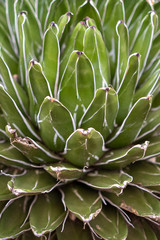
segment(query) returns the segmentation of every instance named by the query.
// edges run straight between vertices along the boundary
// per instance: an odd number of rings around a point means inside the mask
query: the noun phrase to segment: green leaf
[[[138,162],[133,165],[127,171],[127,173],[133,177],[133,183],[138,184],[138,185],[152,188],[152,186],[160,186],[160,180],[159,182],[160,176],[160,166],[155,163],[148,162],[144,161],[139,161],[141,162]]]
[[[105,239],[108,239],[113,240],[111,239],[118,240],[122,240],[126,239],[128,233],[128,229],[126,224],[123,218],[118,211],[114,208],[108,205],[106,206],[104,206],[102,210],[98,216],[93,220],[90,223],[90,225],[95,232],[100,236]]]
[[[72,117],[71,114],[66,107],[57,100],[53,98],[47,97],[46,97],[43,102],[40,108],[40,110],[38,116],[38,122],[40,130],[41,136],[45,144],[51,149],[57,152],[63,151],[64,149],[65,143],[70,134],[74,131],[75,127],[75,125]]]
[[[24,209],[24,203],[27,202],[28,199],[22,198],[18,198],[20,199],[15,200],[6,208],[1,217],[0,222],[0,238],[3,239],[14,238],[19,235],[23,233],[24,231],[29,230],[29,226],[28,222],[24,223],[25,220],[27,216],[28,210],[28,209],[26,206]]]
[[[56,184],[56,180],[51,177],[48,173],[43,170],[39,170],[35,169],[37,170],[27,170],[24,174],[20,176],[14,177],[8,183],[8,187],[11,192],[15,195],[19,196],[20,195],[30,195],[34,194],[50,192],[55,186]]]
[[[58,28],[59,30],[57,35],[59,40],[63,39],[62,38],[62,36],[66,28],[66,27],[70,21],[72,13],[70,12],[65,13],[67,14],[62,15],[59,19],[58,24]]]
[[[93,165],[103,154],[105,149],[104,148],[104,140],[102,136],[99,132],[92,128],[87,129],[89,130],[79,129],[78,129],[70,135],[66,142],[65,148],[64,151],[64,156],[66,160],[79,167],[83,167]]]
[[[82,223],[83,222],[77,221],[72,221],[68,219],[67,220],[65,224],[64,229],[62,232],[61,229],[62,227],[57,228],[56,232],[57,234],[58,240],[70,240],[70,239],[72,235],[72,239],[77,240],[93,240],[93,238],[92,238],[89,230],[88,227],[85,226],[85,230]]]
[[[83,50],[84,52],[90,60],[93,65],[95,73],[96,86],[96,90],[97,89],[101,87],[107,87],[107,86],[110,81],[110,73],[109,58],[107,50],[101,34],[99,30],[93,26],[91,26],[86,30],[83,41],[83,46],[84,44]]]
[[[27,158],[21,153],[7,142],[7,144],[5,141],[4,143],[0,143],[0,163],[1,163],[8,166],[19,166],[24,168],[32,166],[31,165],[31,164]]]
[[[39,237],[47,233],[47,232],[51,232],[53,231],[61,224],[65,217],[65,214],[63,205],[61,202],[61,197],[59,192],[55,191],[51,192],[53,193],[48,194],[38,195],[37,199],[31,210],[30,217],[30,225],[33,232],[37,237]]]
[[[52,96],[51,87],[50,89],[49,83],[44,74],[42,68],[41,64],[33,60],[30,63],[30,64],[27,81],[29,97],[30,101],[30,114],[32,119],[36,124],[37,120],[37,115],[41,104],[46,96]]]
[[[55,163],[51,165],[44,167],[45,170],[55,178],[58,180],[62,181],[73,180],[78,179],[84,175],[84,173],[82,169],[77,168],[73,165],[69,164],[71,163],[67,163],[63,162],[65,163]]]
[[[137,219],[133,221],[134,228],[131,226],[128,227],[128,233],[127,240],[133,240],[137,239],[138,240],[148,240],[152,239],[153,240],[157,240],[157,238],[155,234],[150,226],[145,220],[141,219]]]
[[[40,139],[30,122],[24,116],[17,106],[15,102],[11,97],[4,89],[2,85],[0,85],[0,104],[6,120],[11,126],[11,127],[15,128],[20,135],[26,137],[24,136],[28,136],[34,139]]]
[[[68,209],[77,216],[77,218],[86,223],[90,222],[93,219],[100,213],[102,207],[102,203],[99,195],[96,191],[84,186],[84,185],[76,183],[77,184],[73,183],[74,184],[67,185],[62,189],[64,192],[64,201]]]
[[[91,126],[96,130],[100,132],[104,138],[106,140],[109,135],[112,131],[114,127],[115,122],[118,110],[118,98],[116,93],[114,89],[110,88],[101,88],[96,91],[96,92],[94,97],[91,103],[79,122],[79,127],[81,127],[85,129],[89,128]]]
[[[71,112],[76,123],[78,123],[81,117],[90,103],[94,96],[95,88],[96,88],[95,84],[95,80],[93,67],[90,61],[86,56],[84,53],[77,51],[73,51],[70,57],[63,76],[60,83],[58,94],[59,99],[68,109]]]
[[[139,71],[140,61],[140,55],[138,54],[133,54],[129,57],[126,70],[120,85],[118,91],[119,106],[119,110],[116,122],[120,125],[123,121],[124,119],[127,115],[132,105],[132,101],[135,93],[135,89],[137,84],[137,80]],[[146,96],[145,94],[144,96]]]
[[[121,193],[123,189],[127,186],[128,183],[132,182],[132,180],[133,178],[127,174],[121,171],[116,171],[96,170],[93,172],[89,173],[80,180],[79,181],[89,186],[98,190],[104,190],[111,191],[111,192],[115,190]]]
[[[15,197],[9,190],[7,186],[8,182],[10,181],[11,177],[1,174],[0,175],[0,183],[1,181],[0,188],[0,201],[8,200],[13,198]]]
[[[122,80],[126,70],[128,60],[129,52],[129,34],[128,29],[125,23],[122,20],[118,22],[116,26],[116,30],[118,37],[118,48],[117,65],[117,86],[118,88]]]
[[[137,36],[134,44],[132,48],[131,53],[133,53],[137,52],[141,55],[140,68],[140,77],[145,67],[150,50],[152,45],[153,37],[155,29],[157,22],[157,15],[152,11],[143,19],[141,25],[140,24],[140,29]],[[145,45],[144,43],[145,41]]]
[[[6,119],[5,119],[3,114],[0,114],[0,139],[6,139],[7,141],[8,137],[5,131],[5,127],[7,124],[7,123]]]
[[[104,191],[103,195],[115,204],[124,209],[138,216],[139,216],[153,220],[159,222],[160,220],[160,201],[149,193],[132,186],[127,186],[127,187],[123,192],[117,199],[117,196],[113,193],[105,193]]]
[[[151,106],[151,98],[149,95],[148,97],[144,97],[139,99],[134,105],[131,109],[127,116],[124,120],[122,124],[113,134],[110,139],[107,143],[107,147],[118,148],[123,147],[127,145],[132,143],[137,137],[142,128],[142,126],[146,118]]]
[[[149,142],[146,141],[144,144],[138,144],[131,147],[126,147],[124,148],[111,150],[106,153],[97,163],[94,164],[104,169],[121,169],[133,162],[134,162],[142,158],[144,158]]]
[[[111,69],[111,77],[113,78],[115,73],[117,62],[118,44],[118,37],[116,31],[116,26],[118,21],[123,20],[124,22],[124,4],[122,0],[109,0],[105,3],[103,17],[102,19],[104,34],[106,42],[106,45],[109,52],[110,57]]]
[[[43,67],[44,74],[48,81],[51,89],[53,94],[54,90],[56,94],[57,83],[59,75],[59,64],[60,52],[60,48],[59,44],[58,37],[54,32],[55,24],[52,22],[49,27],[46,31],[44,35],[44,39],[42,53],[42,69]]]
[[[142,159],[147,159],[152,158],[158,156],[159,156],[160,152],[160,136],[155,136],[149,139],[149,143],[150,143],[145,154],[145,157]]]

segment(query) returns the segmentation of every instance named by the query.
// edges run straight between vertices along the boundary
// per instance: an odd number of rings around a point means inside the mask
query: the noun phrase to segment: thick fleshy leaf
[[[93,65],[95,73],[96,86],[96,90],[97,89],[101,87],[107,87],[107,86],[110,81],[110,73],[109,58],[108,53],[103,40],[102,36],[100,32],[95,26],[91,26],[86,30],[83,41],[84,46],[83,49],[84,52],[90,60]]]
[[[0,85],[0,104],[2,109],[4,113],[4,115],[7,121],[11,126],[11,127],[15,128],[20,135],[26,137],[24,136],[28,136],[34,139],[40,139],[30,122],[26,119],[17,106],[15,102],[11,97],[4,89],[2,85]]]
[[[90,223],[90,225],[95,232],[104,239],[108,239],[113,240],[111,239],[118,240],[122,240],[126,239],[128,232],[127,226],[123,218],[117,210],[109,205],[105,206],[104,206],[102,210],[98,216],[93,220]]]
[[[6,119],[5,119],[3,114],[0,114],[0,139],[8,139],[7,135],[5,131],[5,127],[7,124],[7,123]]]
[[[64,151],[64,155],[65,159],[66,159],[73,164],[79,167],[89,166],[94,164],[103,154],[105,149],[104,148],[104,140],[102,136],[99,132],[92,128],[87,129],[89,130],[79,129],[78,129],[70,135],[71,136],[67,139]]]
[[[82,169],[77,168],[69,163],[62,162],[60,163],[56,163],[45,167],[44,169],[55,178],[58,180],[62,181],[73,180],[78,179],[83,176],[85,172],[84,173]]]
[[[119,110],[116,122],[120,125],[123,121],[124,119],[127,115],[132,105],[132,101],[134,96],[135,90],[137,84],[137,80],[139,71],[140,61],[140,55],[138,54],[133,54],[129,57],[126,70],[120,85],[118,91],[119,106]]]
[[[116,29],[118,37],[118,45],[117,68],[117,86],[118,88],[123,78],[124,74],[126,70],[128,60],[129,52],[129,34],[128,29],[125,23],[122,20],[117,23]]]
[[[143,159],[149,159],[154,157],[159,156],[160,152],[160,136],[156,136],[149,139],[149,145],[146,151],[145,156]]]
[[[74,130],[75,128],[73,119],[70,112],[69,112],[67,108],[56,99],[50,97],[46,97],[43,102],[40,108],[40,110],[38,116],[38,122],[40,130],[41,136],[45,144],[51,149],[57,152],[63,151],[64,150],[65,142],[69,136]]]
[[[59,19],[58,24],[58,28],[59,30],[57,35],[59,40],[61,40],[63,33],[64,33],[68,23],[70,22],[70,20],[72,13],[70,12],[65,13],[67,14],[62,15]]]
[[[117,197],[114,193],[107,193],[105,192],[103,193],[104,197],[108,198],[112,202],[122,208],[138,216],[139,216],[154,220],[155,221],[160,222],[160,201],[148,192],[144,191],[132,186],[128,186],[118,198]]]
[[[37,198],[37,199],[31,210],[30,217],[30,225],[32,230],[35,235],[39,237],[45,234],[45,233],[54,231],[62,222],[64,220],[65,214],[64,208],[62,203],[61,202],[61,197],[59,192],[55,191],[51,192],[53,193],[40,195]],[[41,218],[41,222],[40,220]]]
[[[32,166],[31,165],[31,164],[27,158],[21,153],[16,149],[8,143],[3,142],[1,143],[0,144],[0,163],[1,163],[8,166],[19,166],[24,168]]]
[[[104,34],[105,37],[107,49],[108,49],[110,57],[111,69],[111,75],[113,79],[115,73],[117,62],[118,44],[118,37],[116,31],[116,26],[118,21],[123,20],[124,22],[124,5],[122,0],[107,0],[104,7],[103,19],[102,17]]]
[[[101,18],[98,11],[93,2],[94,1],[90,1],[86,0],[78,9],[76,18],[76,22],[82,21],[86,16],[87,16],[94,19],[99,30],[101,31],[102,29]]]
[[[62,190],[64,191],[64,201],[68,209],[73,213],[82,221],[86,223],[90,222],[93,219],[100,213],[102,207],[102,203],[99,195],[96,191],[77,183],[78,184],[73,183],[64,187]]]
[[[77,51],[73,51],[70,57],[60,84],[58,94],[59,99],[68,109],[71,112],[76,123],[78,123],[81,117],[90,103],[94,96],[96,86],[93,67],[90,61],[84,53]]]
[[[116,171],[96,170],[93,172],[89,173],[79,181],[89,186],[98,190],[103,190],[112,191],[116,190],[116,194],[117,193],[117,189],[120,194],[127,185],[128,183],[132,182],[132,180],[133,178],[127,174],[121,171]]]
[[[79,221],[73,221],[69,219],[68,218],[65,224],[64,229],[62,232],[61,229],[62,227],[57,228],[56,232],[57,234],[58,240],[70,240],[72,235],[72,239],[77,240],[93,240],[93,238],[92,238],[89,230],[87,226],[86,228],[86,225],[84,230],[83,224]]]
[[[59,44],[58,37],[55,33],[53,29],[54,27],[55,29],[55,24],[53,23],[51,23],[49,27],[46,31],[44,35],[43,49],[42,52],[42,65],[44,73],[49,83],[52,93],[57,90],[57,83],[59,75],[59,67],[60,49]],[[47,93],[46,97],[48,95]]]
[[[157,238],[154,232],[150,226],[146,221],[142,219],[140,220],[141,219],[137,219],[133,221],[134,228],[131,226],[128,227],[128,233],[127,240],[133,240],[137,239],[138,240],[148,240],[152,239],[153,240],[157,240]]]
[[[18,83],[15,82],[13,78],[9,68],[5,61],[2,53],[0,48],[0,72],[3,85],[5,89],[15,101],[17,105],[22,111],[27,112],[28,110],[28,101],[27,96],[25,92]]]
[[[109,147],[118,148],[125,146],[132,143],[137,137],[147,116],[151,106],[151,98],[150,96],[148,97],[144,97],[139,99],[134,105],[131,109],[127,116],[124,120],[121,126],[115,131],[111,137],[111,139],[107,142],[107,146]]]
[[[11,192],[16,195],[24,195],[28,194],[30,195],[34,194],[50,192],[54,187],[56,184],[56,180],[51,177],[48,173],[43,170],[39,170],[35,169],[37,170],[27,170],[24,174],[20,176],[14,177],[8,183],[8,187]]]
[[[25,198],[19,198],[21,199],[14,200],[3,213],[0,220],[0,239],[6,240],[4,239],[14,238],[19,235],[25,231],[29,230],[29,223],[27,222],[25,222],[26,216],[27,218],[28,209],[26,206],[24,209],[24,203],[27,202]]]
[[[7,186],[8,182],[10,181],[11,177],[3,175],[2,173],[0,176],[0,184],[1,182],[0,187],[0,201],[8,200],[13,198],[15,197],[9,190]]]
[[[96,92],[95,96],[88,108],[82,117],[82,118],[79,123],[79,127],[86,129],[92,126],[93,128],[101,133],[105,140],[106,140],[109,135],[112,131],[114,127],[119,105],[118,102],[118,97],[114,89],[110,88],[103,89],[101,88],[96,91]]]
[[[144,158],[149,141],[148,143],[147,141],[143,144],[138,144],[131,147],[129,147],[118,149],[108,151],[97,163],[94,164],[104,169],[120,169],[130,164],[131,163],[143,158]]]
[[[30,66],[28,76],[28,89],[30,101],[30,114],[32,119],[36,124],[37,120],[37,115],[41,104],[46,96],[52,96],[51,87],[50,89],[49,83],[45,76],[43,72],[42,67],[38,62],[32,60],[30,63]]]
[[[147,58],[149,54],[152,44],[154,32],[157,22],[157,15],[152,11],[146,16],[145,17],[142,22],[140,26],[140,29],[136,38],[134,45],[133,45],[131,53],[135,53],[136,52],[140,53],[141,57],[140,66],[140,75],[142,74],[142,70],[143,71],[147,61]],[[145,40],[145,45],[144,43]]]
[[[148,187],[152,188],[152,186],[160,186],[160,166],[155,163],[141,161],[136,163],[133,166],[127,170],[127,173],[133,177],[133,183],[144,186],[148,186]]]

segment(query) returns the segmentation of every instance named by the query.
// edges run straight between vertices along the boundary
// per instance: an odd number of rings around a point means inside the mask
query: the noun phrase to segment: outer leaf
[[[126,173],[117,171],[96,170],[93,172],[89,173],[79,181],[89,186],[98,190],[105,190],[109,191],[114,192],[114,190],[119,191],[120,194],[124,188],[125,188],[130,181],[131,183],[133,178],[127,174]]]
[[[104,151],[104,140],[101,134],[94,129],[92,128],[87,129],[89,130],[79,129],[78,129],[70,135],[66,142],[64,153],[65,159],[66,159],[73,164],[79,167],[89,166],[94,164],[103,155]]]
[[[73,180],[78,179],[84,175],[84,173],[82,169],[77,168],[69,163],[56,163],[45,167],[44,169],[55,178],[58,180],[65,181],[69,180]]]
[[[129,34],[128,29],[124,22],[122,20],[117,23],[116,30],[118,37],[118,45],[117,68],[117,86],[118,88],[123,78],[123,76],[125,72],[127,65],[128,58],[129,54]]]
[[[140,145],[140,144],[135,145],[135,146],[118,149],[113,150],[109,151],[96,163],[94,164],[104,169],[113,169],[122,168],[130,164],[131,163],[144,158],[146,151],[146,150],[148,146],[148,142],[144,142],[146,143]]]
[[[110,88],[103,89],[101,88],[96,91],[96,92],[95,96],[88,108],[82,117],[82,118],[79,123],[79,126],[85,129],[86,129],[92,126],[96,130],[100,132],[104,138],[106,140],[109,135],[112,131],[114,127],[115,122],[118,110],[118,98],[116,93],[114,89]]]
[[[91,63],[87,57],[81,52],[78,51],[74,51],[71,55],[67,65],[59,87],[59,91],[58,93],[59,99],[68,109],[71,112],[76,123],[78,123],[82,115],[83,114],[93,98],[95,90],[95,80],[94,76],[93,67]]]
[[[58,25],[59,30],[57,35],[59,40],[61,40],[63,34],[65,30],[67,25],[70,21],[70,20],[72,13],[71,12],[67,12],[67,13],[63,15],[59,18]]]
[[[8,180],[9,182],[11,178],[8,176],[2,175],[1,173],[0,178],[0,184],[1,182],[0,187],[0,201],[8,200],[11,199],[15,197],[9,190],[7,186]]]
[[[81,220],[86,223],[90,222],[91,220],[97,216],[100,212],[102,207],[102,203],[100,197],[97,192],[80,184],[73,184],[75,183],[68,185],[63,188],[64,194],[64,201],[68,209],[73,213]]]
[[[102,37],[100,31],[99,33],[98,29],[93,26],[91,26],[86,30],[83,41],[84,46],[83,50],[84,52],[88,57],[92,63],[94,68],[95,74],[96,85],[96,89],[100,88],[101,87],[106,87],[110,81],[110,73],[109,58],[108,53],[106,48]]]
[[[141,220],[136,219],[133,223],[134,227],[134,228],[130,226],[129,225],[128,231],[129,229],[128,233],[127,240],[136,240],[134,239],[141,240],[151,240],[149,239],[157,240],[157,238],[155,234],[150,226],[146,221],[141,219]]]
[[[95,219],[90,222],[90,225],[96,233],[102,237],[102,238],[107,239],[122,240],[126,239],[128,232],[128,230],[125,222],[123,218],[118,211],[114,208],[108,205],[104,207],[100,213]]]
[[[42,66],[44,71],[44,75],[45,75],[49,83],[51,90],[56,93],[57,87],[57,83],[59,75],[59,66],[60,50],[58,38],[54,32],[53,28],[55,28],[55,24],[51,23],[49,27],[46,31],[44,37],[43,47],[42,54]]]
[[[30,217],[30,222],[31,228],[34,234],[39,237],[45,234],[45,233],[54,231],[62,222],[64,220],[65,214],[64,210],[63,205],[61,202],[61,198],[59,193],[57,191],[53,191],[53,192],[49,194],[39,195],[36,201],[31,210]],[[41,220],[41,221],[38,220],[42,219]]]
[[[68,219],[67,220],[65,224],[64,230],[62,232],[61,229],[62,227],[57,228],[56,232],[57,234],[58,240],[70,240],[71,237],[71,235],[74,240],[92,240],[92,239],[89,229],[87,227],[83,228],[83,224],[82,223],[77,221],[75,222],[76,221],[72,221]]]
[[[132,105],[133,95],[134,97],[135,89],[137,84],[137,80],[139,71],[140,61],[140,55],[138,54],[133,54],[129,57],[126,70],[120,85],[118,91],[119,106],[119,110],[117,118],[117,120],[116,120],[119,125],[122,124],[123,120],[127,115]]]
[[[151,105],[151,98],[150,96],[148,97],[144,97],[139,99],[132,108],[125,119],[124,120],[122,124],[116,131],[111,138],[107,143],[107,146],[110,147],[116,148],[125,146],[133,142],[139,134],[139,133],[141,130],[143,123],[145,120],[150,109]]]
[[[19,235],[23,232],[29,230],[29,225],[27,221],[25,224],[23,224],[27,216],[28,207],[24,208],[24,202],[26,201],[25,198],[21,198],[12,202],[9,206],[3,213],[0,220],[0,238],[5,240],[6,239],[10,238],[14,238]]]
[[[102,18],[104,34],[106,42],[106,45],[109,52],[110,57],[111,69],[111,75],[113,79],[115,73],[117,62],[117,58],[118,48],[117,50],[118,44],[118,39],[116,31],[116,26],[118,21],[121,20],[125,21],[124,16],[124,5],[122,0],[110,0],[106,1],[104,9],[103,18]]]
[[[151,219],[155,221],[160,221],[160,201],[149,193],[145,191],[139,189],[135,187],[128,186],[118,198],[112,193],[105,193],[104,191],[104,196],[105,196],[109,199],[115,204],[128,211],[138,216],[139,216]]]
[[[4,115],[7,121],[13,128],[17,129],[17,132],[22,136],[29,136],[33,138],[34,139],[39,139],[39,137],[31,124],[24,116],[18,108],[15,102],[11,97],[4,89],[1,84],[0,87],[0,104],[2,109],[4,113]]]
[[[26,173],[21,176],[13,177],[8,183],[8,187],[10,191],[14,194],[18,196],[19,195],[32,194],[45,193],[51,191],[51,190],[56,184],[56,180],[55,180],[47,173],[43,170],[39,170],[35,169],[37,170],[29,170],[25,172]]]
[[[32,119],[36,124],[37,120],[37,116],[40,106],[42,103],[45,97],[49,95],[50,96],[52,97],[52,93],[50,88],[49,83],[45,76],[43,72],[42,67],[38,62],[32,60],[30,63],[29,71],[28,76],[28,89],[30,101],[30,114],[32,118]]]
[[[74,130],[75,128],[73,120],[71,115],[67,108],[63,105],[57,100],[49,97],[46,97],[43,102],[40,109],[38,116],[38,121],[40,129],[41,136],[46,145],[51,149],[57,152],[58,151],[63,151],[65,144],[65,142],[69,136]]]

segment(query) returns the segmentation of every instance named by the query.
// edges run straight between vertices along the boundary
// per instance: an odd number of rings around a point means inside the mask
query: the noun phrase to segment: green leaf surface
[[[95,172],[91,172],[89,173],[80,180],[79,181],[89,186],[98,190],[105,190],[109,191],[114,192],[114,190],[119,191],[120,194],[127,185],[128,183],[132,182],[132,180],[133,178],[127,174],[121,171],[115,171],[97,170],[93,171]]]
[[[33,232],[37,237],[43,236],[45,233],[54,231],[62,222],[64,220],[65,216],[64,208],[62,203],[61,202],[61,197],[59,192],[55,191],[51,192],[53,193],[40,195],[37,198],[37,199],[31,210],[30,217],[30,225]],[[40,220],[41,218],[41,222]]]
[[[44,169],[55,178],[58,180],[66,182],[64,181],[68,180],[73,180],[78,179],[84,175],[83,170],[78,168],[77,168],[69,163],[62,162],[60,163],[56,163],[45,167]]]
[[[117,199],[117,196],[113,193],[107,193],[105,192],[103,193],[104,197],[108,198],[109,200],[123,209],[124,209],[138,216],[144,217],[158,222],[160,221],[160,201],[149,193],[145,191],[141,190],[136,187],[131,186],[127,186],[127,187],[123,192]]]
[[[73,164],[79,167],[89,166],[94,164],[103,155],[104,151],[104,140],[102,136],[99,132],[92,128],[87,129],[89,130],[79,129],[78,129],[70,135],[71,136],[67,139],[64,151],[64,155],[65,159],[66,159]]]
[[[97,89],[101,87],[107,87],[107,86],[110,81],[110,73],[109,58],[107,50],[101,34],[99,30],[94,26],[91,26],[86,30],[83,41],[83,46],[84,44],[83,50],[84,52],[90,60],[93,65],[95,73],[96,86],[96,90]]]
[[[127,145],[132,143],[137,137],[147,116],[151,106],[151,98],[150,96],[148,97],[144,97],[139,99],[134,105],[131,109],[127,116],[124,120],[122,124],[113,134],[110,139],[107,143],[107,147],[118,148],[123,147]]]
[[[7,186],[8,182],[10,181],[11,177],[3,175],[2,173],[0,176],[0,184],[1,182],[0,187],[0,201],[8,200],[13,198],[15,197],[9,190]]]
[[[118,110],[118,98],[116,93],[114,89],[110,88],[101,88],[96,91],[94,98],[86,111],[82,117],[82,118],[79,123],[79,127],[86,129],[92,126],[93,128],[101,133],[105,140],[106,140],[109,135],[112,131],[114,127],[115,122]]]
[[[58,38],[54,31],[54,28],[56,28],[54,23],[52,22],[49,27],[46,31],[44,35],[44,39],[42,53],[42,65],[45,77],[46,77],[49,83],[52,93],[57,90],[56,87],[59,75],[59,66],[60,50]]]
[[[160,152],[160,136],[155,136],[153,137],[148,139],[149,141],[149,145],[146,151],[145,156],[143,159],[149,159],[154,157],[159,156]]]
[[[38,116],[38,122],[40,130],[41,136],[45,144],[52,150],[59,152],[64,150],[65,142],[69,136],[74,130],[75,129],[75,125],[72,117],[71,114],[65,106],[60,102],[56,99],[48,97],[46,97],[43,102],[40,108],[40,110]]]
[[[101,237],[104,239],[111,240],[122,240],[126,239],[128,231],[127,226],[123,218],[118,211],[114,208],[108,205],[106,206],[104,206],[102,210],[98,216],[93,220],[90,223],[90,225],[95,232]]]
[[[0,220],[0,237],[1,239],[5,239],[14,238],[22,233],[27,230],[29,230],[29,226],[28,222],[24,223],[25,220],[27,216],[28,211],[28,207],[24,208],[24,202],[26,201],[25,198],[20,198],[18,199],[13,201],[3,213]]]
[[[56,180],[51,177],[48,173],[43,170],[39,170],[35,169],[37,170],[28,170],[21,176],[13,177],[8,183],[8,187],[11,192],[15,195],[19,196],[20,195],[24,195],[29,194],[29,195],[41,193],[45,193],[51,191],[51,190],[56,184]]]
[[[137,84],[137,80],[139,71],[140,61],[140,55],[138,54],[133,54],[129,57],[126,69],[122,80],[118,90],[119,108],[118,116],[117,117],[116,121],[119,125],[122,124],[122,123],[124,119],[127,115],[132,105],[132,101],[135,93],[135,89]],[[145,94],[144,96],[146,96]]]
[[[111,150],[106,153],[95,165],[104,169],[121,169],[129,164],[138,160],[144,158],[149,142],[146,141],[144,144],[138,144],[131,147],[127,147],[119,149]]]
[[[62,15],[59,19],[58,24],[58,28],[59,30],[57,35],[59,40],[61,40],[67,26],[70,21],[72,13],[70,12],[65,13],[67,14]]]
[[[0,114],[0,139],[8,139],[8,137],[5,131],[5,127],[7,124],[7,123],[6,119],[5,119],[3,114]]]
[[[62,232],[61,229],[62,227],[57,228],[56,232],[57,234],[58,240],[70,240],[71,237],[71,235],[74,240],[93,240],[93,238],[92,238],[89,230],[88,227],[83,228],[83,224],[81,222],[77,221],[72,221],[68,219],[67,220],[65,224],[64,229]]]
[[[39,137],[30,122],[25,117],[22,113],[17,106],[15,102],[11,97],[4,89],[2,85],[0,85],[0,104],[5,117],[9,125],[10,123],[11,127],[15,128],[20,135],[25,137],[26,136],[30,137],[34,139],[39,139]]]
[[[102,207],[102,203],[99,195],[96,191],[89,188],[84,185],[76,183],[74,183],[66,186],[62,189],[64,193],[64,201],[68,209],[73,213],[82,221],[87,223],[89,222],[97,216],[100,212]]]
[[[90,103],[94,96],[95,90],[95,80],[93,67],[90,61],[84,53],[77,51],[73,51],[70,57],[60,84],[58,94],[59,99],[68,109],[71,112],[76,123],[78,123],[81,117]]]

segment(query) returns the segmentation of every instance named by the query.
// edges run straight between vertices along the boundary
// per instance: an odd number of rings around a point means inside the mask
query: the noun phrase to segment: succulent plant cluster
[[[35,0],[0,0],[0,171],[0,239],[33,240],[37,239],[60,240],[95,240],[99,239],[112,240],[160,240],[160,82],[160,1],[142,0]]]

